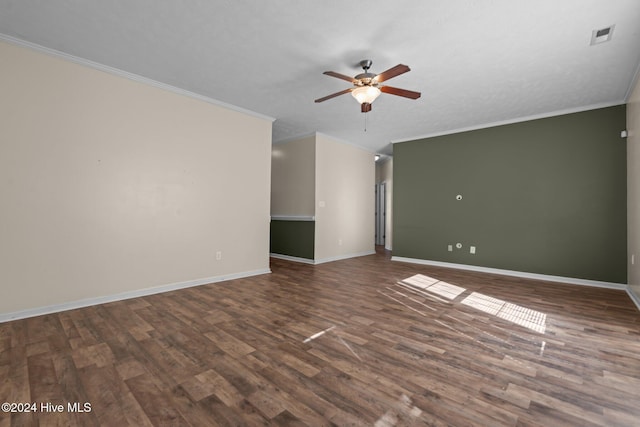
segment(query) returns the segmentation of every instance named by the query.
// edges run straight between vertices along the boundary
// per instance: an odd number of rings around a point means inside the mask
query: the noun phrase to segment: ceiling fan
[[[360,61],[360,65],[365,72],[352,77],[331,71],[325,71],[323,74],[345,80],[353,83],[354,87],[343,90],[315,100],[316,104],[346,93],[352,93],[352,95],[361,105],[361,112],[365,113],[371,111],[371,104],[382,92],[412,99],[416,99],[420,97],[422,93],[379,84],[383,82],[411,70],[407,65],[399,64],[379,74],[370,73],[369,70],[373,61],[368,59]]]

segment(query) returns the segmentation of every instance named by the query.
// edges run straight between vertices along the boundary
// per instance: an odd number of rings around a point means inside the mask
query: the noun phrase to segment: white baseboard
[[[270,253],[270,257],[286,260],[296,262],[310,264],[315,264],[315,261],[312,259],[297,257],[286,255],[274,253]]]
[[[375,250],[370,250],[372,251],[367,251],[363,252],[347,254],[330,257],[321,259],[317,259],[315,260],[315,264],[319,264],[336,261],[347,259],[364,256],[375,254]]]
[[[28,309],[7,313],[0,313],[0,323],[59,312],[96,305],[156,294],[176,290],[207,284],[271,273],[269,268],[231,274],[193,280],[137,290],[99,297],[85,299],[47,306]]]
[[[627,290],[628,286],[624,284],[567,277],[541,274],[499,269],[486,267],[477,266],[436,261],[408,258],[392,256],[391,261],[397,261],[425,265],[466,270],[494,274],[504,275],[538,280],[556,282],[595,287],[623,290]]]
[[[363,252],[348,254],[331,257],[320,259],[312,259],[302,258],[279,254],[271,253],[270,254],[271,257],[297,262],[306,263],[315,265],[330,262],[342,260],[346,259],[375,254],[375,250]]]
[[[627,288],[627,293],[638,309],[639,311],[640,309],[640,297],[636,295],[633,291],[629,285]]]
[[[270,217],[272,221],[301,221],[310,222],[315,221],[315,216],[293,215],[271,215],[271,217]]]

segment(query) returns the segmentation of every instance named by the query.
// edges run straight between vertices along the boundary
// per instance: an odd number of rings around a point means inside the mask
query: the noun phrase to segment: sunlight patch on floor
[[[476,292],[474,292],[466,297],[461,303],[521,326],[540,333],[544,333],[546,329],[546,314],[541,312],[514,304]]]
[[[461,300],[461,304],[471,307],[518,325],[543,334],[546,330],[546,314],[477,292],[473,292]],[[397,284],[427,296],[431,294],[430,298],[434,298],[443,302],[452,303],[458,297],[467,292],[466,288],[448,283],[422,274],[418,274],[402,280]],[[426,315],[419,310],[409,307],[423,315]],[[407,296],[396,291],[395,293],[406,297]],[[406,304],[396,300],[406,306]]]
[[[431,277],[420,274],[418,274],[401,281],[402,283],[419,288],[426,291],[430,292],[450,300],[454,299],[461,294],[466,291],[466,289],[452,284],[447,283]]]

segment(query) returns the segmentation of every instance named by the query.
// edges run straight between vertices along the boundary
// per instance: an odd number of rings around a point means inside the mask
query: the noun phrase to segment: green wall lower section
[[[402,143],[394,144],[393,255],[397,256],[626,284],[626,140],[619,136],[626,126],[625,105]],[[470,254],[470,246],[476,246],[476,255]],[[463,249],[455,249],[456,243],[462,243]],[[453,252],[448,252],[448,245],[453,245]]]
[[[271,220],[270,252],[272,253],[314,260],[315,221],[297,221]]]

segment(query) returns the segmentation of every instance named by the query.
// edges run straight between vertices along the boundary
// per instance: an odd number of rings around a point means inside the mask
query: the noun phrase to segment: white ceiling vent
[[[605,28],[594,30],[592,31],[592,35],[590,45],[594,45],[606,42],[610,40],[612,36],[615,25],[610,26]]]

